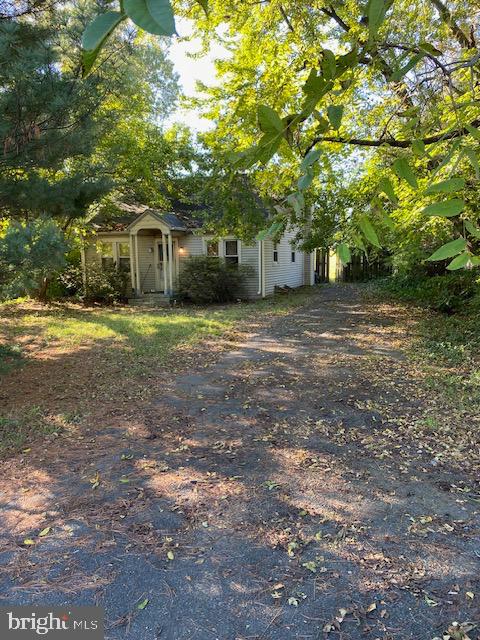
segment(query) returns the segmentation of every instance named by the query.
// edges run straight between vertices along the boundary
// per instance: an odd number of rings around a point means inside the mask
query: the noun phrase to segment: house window
[[[130,271],[130,246],[128,242],[122,242],[117,244],[118,254],[118,268],[122,271]]]
[[[292,263],[296,261],[296,252],[293,250],[291,253],[291,261]]]
[[[273,261],[274,263],[278,263],[278,244],[276,243],[274,243],[273,248]]]
[[[227,263],[234,264],[239,264],[239,259],[238,240],[226,240],[224,245],[225,251],[225,259]]]
[[[207,256],[212,257],[218,257],[219,253],[218,242],[213,240],[207,240],[206,243],[206,252]]]
[[[114,262],[113,243],[109,242],[100,242],[99,247],[100,251],[102,268],[110,268],[114,266]]]

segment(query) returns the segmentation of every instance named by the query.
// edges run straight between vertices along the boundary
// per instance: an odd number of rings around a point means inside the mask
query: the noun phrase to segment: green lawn
[[[147,310],[133,307],[90,308],[69,304],[44,306],[29,300],[0,305],[0,386],[3,378],[10,385],[7,398],[0,412],[0,455],[5,456],[30,446],[39,435],[55,434],[58,430],[75,428],[78,423],[92,421],[99,407],[120,405],[122,400],[143,402],[151,395],[158,392],[158,384],[152,384],[151,379],[165,368],[175,370],[191,364],[198,357],[203,366],[213,349],[194,349],[205,338],[233,337],[237,330],[289,312],[307,301],[312,295],[311,290],[301,290],[294,293],[256,302],[198,308],[191,307]]]
[[[240,322],[285,314],[306,301],[312,293],[301,289],[297,292],[251,303],[243,303],[205,308],[141,309],[124,307],[100,308],[83,308],[77,305],[33,306],[23,301],[20,305],[0,305],[0,360],[13,360],[18,364],[25,363],[25,341],[36,341],[42,348],[51,345],[73,348],[95,344],[107,350],[121,352],[133,361],[139,358],[143,361],[147,357],[155,357],[156,362],[168,363],[169,357],[176,348],[195,343],[207,336],[219,336],[234,329]]]

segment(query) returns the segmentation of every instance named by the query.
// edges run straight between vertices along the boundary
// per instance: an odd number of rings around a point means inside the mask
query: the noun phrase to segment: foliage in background
[[[21,223],[13,221],[5,225],[0,235],[0,297],[6,298],[22,296],[26,294],[34,294],[42,300],[46,299],[48,285],[52,277],[65,266],[65,256],[68,247],[63,232],[52,220],[41,218],[27,223]]]
[[[231,265],[222,259],[207,256],[189,257],[185,263],[179,276],[178,289],[180,295],[186,299],[196,304],[220,303],[234,301],[245,295],[246,277],[251,274],[251,269],[245,265]]]
[[[104,266],[92,263],[87,265],[85,273],[80,265],[73,265],[66,269],[60,274],[59,279],[67,295],[87,304],[96,303],[112,304],[116,302],[125,302],[127,297],[128,288],[130,285],[130,278],[129,273],[114,266]]]
[[[167,156],[174,145],[165,143],[162,123],[172,110],[178,95],[178,84],[164,41],[126,29],[108,42],[101,65],[85,80],[80,77],[81,34],[101,6],[94,0],[75,0],[75,2],[38,5],[33,13],[16,19],[4,17],[0,24],[0,55],[5,62],[0,70],[0,138],[4,152],[0,162],[0,217],[23,219],[38,216],[53,216],[66,230],[92,215],[91,205],[96,205],[113,189],[117,197],[133,198],[147,196],[154,200],[155,187],[150,183],[145,185],[148,171],[144,167],[167,166],[172,164]],[[152,148],[156,150],[147,163],[144,151]],[[125,175],[127,163],[122,154],[130,159],[130,174]]]
[[[382,246],[381,230],[376,224],[379,212],[386,225],[395,228],[392,207],[406,208],[412,216],[409,227],[419,226],[433,217],[442,221],[451,240],[427,258],[432,262],[447,260],[450,271],[480,264],[479,246],[480,233],[467,202],[478,178],[480,54],[474,28],[480,9],[472,3],[451,2],[449,7],[441,0],[430,0],[426,3],[384,0],[320,3],[292,0],[240,4],[235,1],[206,0],[201,2],[179,2],[174,6],[180,14],[195,19],[196,35],[202,37],[206,48],[214,39],[228,48],[228,55],[216,65],[222,82],[212,87],[202,85],[205,97],[194,101],[217,125],[204,139],[216,153],[223,152],[237,171],[254,173],[257,184],[267,188],[270,196],[281,198],[277,208],[279,220],[308,218],[310,211],[306,198],[315,182],[328,183],[325,176],[339,168],[363,164],[362,148],[381,157],[381,172],[375,176],[374,190],[362,214],[337,227],[336,239],[342,259],[348,262],[351,246],[365,252]],[[97,17],[84,32],[84,73],[89,74],[102,47],[116,27],[130,19],[136,26],[156,34],[175,35],[175,20],[170,0],[163,0],[160,7],[140,0],[133,0]],[[472,181],[466,181],[465,163],[476,173]]]
[[[464,310],[468,310],[475,316],[480,309],[480,275],[475,271],[462,271],[457,273],[428,277],[420,275],[398,275],[378,282],[374,287],[384,294],[398,300],[407,301],[438,311],[449,314]]]

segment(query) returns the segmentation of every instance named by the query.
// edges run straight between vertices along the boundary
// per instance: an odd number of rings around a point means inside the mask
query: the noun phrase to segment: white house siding
[[[274,264],[273,257],[274,246],[272,240],[265,240],[264,245],[265,275],[265,295],[270,295],[274,293],[275,286],[288,286],[294,288],[304,285],[304,276],[305,264],[304,253],[294,248],[291,243],[296,235],[294,231],[287,231],[277,245],[278,257],[278,262]],[[295,262],[291,262],[291,254],[294,249],[296,253],[296,258]]]
[[[88,266],[90,264],[96,264],[94,263],[100,264],[101,260],[101,255],[97,252],[96,243],[89,243],[84,246],[85,256],[85,262]]]
[[[313,266],[310,255],[296,249],[296,262],[291,262],[291,255],[293,248],[291,242],[295,236],[295,231],[288,231],[277,245],[278,255],[278,263],[273,263],[273,242],[265,239],[263,258],[265,266],[264,287],[264,295],[270,295],[274,293],[275,286],[288,286],[293,288],[312,283]],[[157,289],[155,260],[156,256],[155,244],[161,242],[160,229],[158,236],[142,234],[135,235],[134,241],[138,240],[138,261],[140,273],[140,285],[143,292],[155,291]],[[258,241],[249,246],[239,240],[240,248],[240,263],[252,267],[252,274],[247,278],[245,295],[249,298],[259,297],[259,252]],[[191,233],[183,234],[174,232],[174,236],[178,243],[178,269],[182,270],[182,264],[188,257],[205,255],[206,246],[204,237]],[[85,246],[85,263],[101,262],[101,257],[96,248],[96,241],[111,242],[129,242],[131,236],[127,233],[100,233],[97,237]],[[143,220],[147,223],[155,224],[154,220]],[[173,273],[176,281],[176,266]]]
[[[190,257],[195,256],[199,256],[204,255],[204,242],[202,237],[190,233],[188,234],[179,236],[178,240],[178,244],[179,248],[184,250],[179,255],[180,268],[181,268],[182,262]]]
[[[84,247],[85,253],[85,262],[88,264],[94,263],[101,264],[101,255],[97,250],[97,243],[103,242],[106,243],[122,243],[129,242],[129,233],[124,234],[116,232],[118,233],[102,233],[97,236],[86,243]]]
[[[259,297],[259,287],[258,264],[258,243],[249,246],[242,242],[240,247],[241,265],[247,265],[252,269],[252,273],[246,278],[245,295],[249,298]]]

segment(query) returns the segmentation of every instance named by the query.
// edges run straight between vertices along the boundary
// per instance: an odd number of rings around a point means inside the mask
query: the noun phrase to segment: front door
[[[158,246],[158,287],[160,291],[165,291],[165,276],[166,278],[167,291],[170,287],[169,260],[170,259],[168,243],[166,243],[164,256],[163,243],[159,241]],[[174,262],[172,265],[172,276],[174,280],[176,271],[175,266],[175,261],[177,253],[177,240],[172,239],[173,251],[173,258]]]

